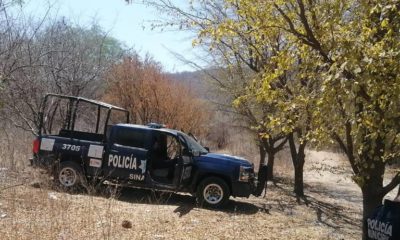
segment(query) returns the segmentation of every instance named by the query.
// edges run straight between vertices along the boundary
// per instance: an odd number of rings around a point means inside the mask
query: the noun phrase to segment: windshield
[[[189,149],[193,152],[199,152],[200,154],[204,154],[208,153],[208,151],[196,141],[191,137],[184,133],[181,133],[180,131],[179,135],[180,137],[184,139],[184,140],[187,144]]]

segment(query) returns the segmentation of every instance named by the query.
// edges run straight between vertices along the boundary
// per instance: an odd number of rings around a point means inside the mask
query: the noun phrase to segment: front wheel
[[[197,202],[202,206],[214,208],[218,208],[224,206],[227,202],[230,196],[229,188],[227,184],[223,179],[216,177],[208,177],[202,181],[199,185],[197,189],[196,198],[197,196]]]

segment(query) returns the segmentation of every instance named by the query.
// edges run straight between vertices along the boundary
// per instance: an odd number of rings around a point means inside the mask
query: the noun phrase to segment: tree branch
[[[382,193],[384,195],[385,195],[391,191],[397,186],[400,184],[400,172],[395,175],[395,176],[391,181],[391,182],[384,187],[383,186]]]

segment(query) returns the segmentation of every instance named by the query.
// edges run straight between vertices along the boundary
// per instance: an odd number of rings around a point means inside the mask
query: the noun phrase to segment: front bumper
[[[265,189],[266,191],[267,175],[268,167],[265,165],[260,168],[260,169],[258,173],[258,177],[257,178],[251,177],[251,179],[247,182],[238,181],[233,183],[232,186],[232,195],[235,197],[249,197],[251,194],[255,196],[259,197],[264,190]]]
[[[245,182],[241,182],[237,181],[239,182],[234,182],[232,185],[232,196],[237,197],[248,197],[253,193],[254,189],[254,183],[253,181]]]

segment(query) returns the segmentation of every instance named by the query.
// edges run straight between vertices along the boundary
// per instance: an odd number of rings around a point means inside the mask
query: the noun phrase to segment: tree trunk
[[[259,167],[258,169],[260,170],[261,168],[265,163],[266,151],[262,143],[260,143],[259,146],[259,152],[260,156]]]
[[[268,152],[268,167],[267,178],[269,181],[273,181],[274,179],[274,170],[273,172],[274,166],[275,154],[272,152]]]
[[[367,217],[371,215],[376,208],[382,204],[383,197],[381,194],[377,194],[376,190],[371,190],[370,188],[372,187],[364,187],[363,189],[362,187],[363,205],[363,239],[366,240],[367,238],[367,225],[365,224]]]
[[[367,226],[364,224],[368,216],[370,216],[376,208],[382,204],[382,201],[385,194],[383,186],[383,177],[385,166],[384,162],[375,162],[375,166],[373,170],[369,170],[369,178],[365,180],[365,184],[361,187],[363,199],[363,239],[367,239]],[[366,160],[366,162],[372,162],[372,160]]]
[[[297,197],[303,197],[304,195],[304,188],[303,169],[305,161],[305,151],[306,141],[301,142],[298,147],[298,149],[297,150],[296,146],[293,133],[290,133],[288,137],[290,152],[291,152],[291,156],[294,169],[295,180],[294,187],[294,191]]]
[[[304,183],[303,174],[304,158],[304,154],[301,160],[299,155],[297,158],[298,158],[296,165],[294,167],[294,174],[295,176],[294,191],[297,197],[303,197],[304,195]]]

